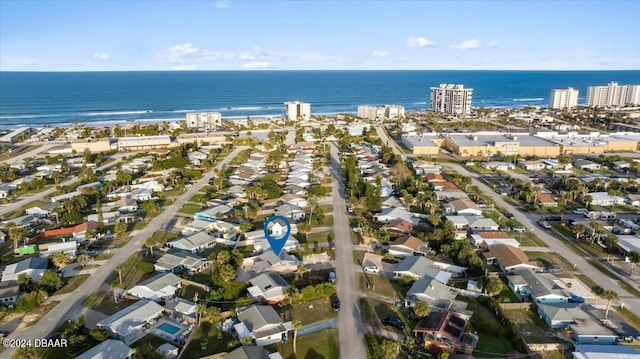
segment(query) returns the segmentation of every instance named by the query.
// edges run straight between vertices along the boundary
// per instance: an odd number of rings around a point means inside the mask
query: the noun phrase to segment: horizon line
[[[201,69],[179,70],[180,69],[139,70],[135,69],[131,70],[122,69],[114,70],[4,70],[0,69],[0,73],[80,73],[125,72],[183,72],[187,73],[194,72],[313,72],[332,71],[341,72],[352,71],[350,72],[367,71],[459,71],[473,71],[512,72],[597,72],[595,71],[606,72],[640,71],[640,68],[636,69]]]

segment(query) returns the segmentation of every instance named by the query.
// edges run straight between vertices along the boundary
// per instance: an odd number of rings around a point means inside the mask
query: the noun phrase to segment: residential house
[[[303,209],[296,205],[288,204],[285,203],[279,206],[274,210],[274,214],[277,215],[283,216],[294,221],[303,221],[306,215]]]
[[[440,312],[432,312],[426,317],[421,319],[414,328],[414,336],[419,340],[424,342],[425,347],[439,347],[441,351],[461,351],[467,354],[471,354],[475,348],[479,339],[476,335],[464,332],[467,320],[457,314],[450,311],[442,311]]]
[[[419,239],[413,236],[409,235],[405,235],[397,238],[389,247],[389,254],[399,257],[403,257],[417,255],[426,255],[429,250],[427,246],[422,243]]]
[[[628,205],[640,208],[640,194],[629,194],[625,196],[626,202]]]
[[[126,196],[113,202],[109,202],[102,205],[101,209],[103,213],[105,212],[118,211],[122,213],[135,213],[138,209],[138,205],[136,200],[130,197]]]
[[[616,234],[633,234],[640,233],[640,225],[636,223],[629,219],[619,219],[614,222],[612,232]]]
[[[488,162],[484,162],[483,161],[482,166],[485,170],[498,171],[505,171],[510,170],[515,168],[515,166],[513,163],[503,162],[492,161]]]
[[[44,244],[40,246],[40,257],[48,257],[56,253],[63,252],[73,258],[76,254],[78,247],[78,242],[74,240],[65,242],[53,243]]]
[[[75,358],[78,359],[132,359],[135,351],[120,340],[108,339],[93,347]]]
[[[482,210],[472,201],[468,199],[457,199],[450,202],[444,204],[445,213],[449,214],[466,215],[478,215],[476,216],[482,215]]]
[[[0,199],[8,198],[10,194],[10,193],[16,189],[6,185],[0,185]]]
[[[282,203],[291,205],[296,206],[301,208],[305,208],[309,205],[306,199],[298,195],[289,193],[287,194],[282,195],[280,199]]]
[[[548,193],[538,192],[540,193],[536,193],[536,198],[538,202],[541,206],[550,208],[554,207],[557,207],[558,203],[557,204],[557,199],[553,194],[549,193]]]
[[[6,223],[11,223],[15,224],[16,227],[23,228],[28,228],[39,223],[41,219],[33,215],[26,215],[7,220],[3,222],[6,227]]]
[[[404,219],[398,218],[384,225],[383,228],[389,233],[400,235],[410,234],[413,228],[413,223]]]
[[[18,280],[18,277],[23,274],[32,278],[34,282],[38,282],[48,267],[48,259],[40,257],[30,257],[16,263],[7,265],[2,275],[0,282],[5,282]]]
[[[102,213],[102,223],[107,226],[111,225],[115,225],[115,224],[120,216],[120,212],[116,211],[112,212],[106,212]],[[98,214],[91,214],[87,216],[87,220],[88,222],[92,222],[99,223],[100,221],[100,215]]]
[[[545,164],[538,160],[519,160],[518,163],[520,166],[526,170],[531,171],[539,171],[544,169],[545,168]]]
[[[218,242],[226,244],[234,245],[237,238],[240,233],[240,229],[239,225],[227,222],[221,221],[216,221],[212,223],[210,227],[211,232],[210,235],[214,237],[219,239]]]
[[[624,205],[625,199],[620,196],[610,195],[606,192],[592,192],[587,194],[592,198],[591,204],[597,206],[611,206]]]
[[[25,214],[28,215],[34,216],[38,218],[46,218],[50,216],[52,211],[36,206],[29,208],[25,210]]]
[[[179,355],[180,349],[177,347],[169,343],[165,343],[156,348],[155,353],[159,354],[162,358],[167,359],[177,359]]]
[[[560,163],[558,160],[554,159],[544,159],[540,161],[545,165],[546,170],[547,169],[554,170],[562,170],[566,171],[570,170],[573,166],[571,163],[565,164]]]
[[[505,232],[497,231],[480,231],[475,234],[471,234],[471,243],[477,248],[490,248],[497,245],[507,245],[515,247],[519,247],[520,243],[514,238]]]
[[[520,248],[509,245],[500,244],[491,247],[489,251],[482,253],[487,263],[496,265],[504,272],[512,272],[518,269],[526,268],[527,269],[539,270],[540,268],[536,261],[531,261],[525,253]]]
[[[154,265],[155,271],[162,272],[171,272],[176,273],[183,270],[191,274],[199,273],[210,267],[211,261],[207,259],[185,253],[181,253],[168,253],[161,256]]]
[[[620,172],[627,172],[630,167],[630,163],[625,161],[614,161],[613,164],[613,169]]]
[[[405,307],[413,307],[417,301],[422,301],[428,303],[430,307],[437,308],[449,308],[452,302],[456,299],[457,293],[451,288],[432,277],[427,276],[415,281],[406,293],[405,302]]]
[[[148,299],[156,301],[168,299],[175,296],[177,291],[182,287],[182,279],[174,274],[169,272],[170,273],[161,273],[139,283],[135,286],[127,291],[128,294],[142,299]]]
[[[564,303],[552,304],[540,303],[536,305],[538,314],[552,329],[563,329],[572,324],[576,324],[580,320],[586,320],[590,319],[590,315],[583,309],[583,305],[579,303]]]
[[[296,271],[299,264],[299,262],[294,255],[290,255],[283,251],[280,255],[276,255],[273,251],[266,251],[258,256],[245,259],[245,263],[251,265],[251,269],[256,273],[272,272],[279,273],[292,273]]]
[[[180,314],[180,315],[195,319],[197,308],[196,310],[196,305],[194,302],[178,297],[174,297],[165,301],[165,308],[167,315],[171,315]]]
[[[447,220],[452,222],[456,229],[469,229],[473,231],[498,231],[500,226],[493,219],[480,216],[446,216]]]
[[[3,281],[0,285],[0,305],[5,307],[9,307],[14,305],[19,298],[21,293],[20,286],[17,281]]]
[[[199,219],[213,222],[228,215],[235,213],[233,207],[226,205],[221,204],[207,209],[203,211],[198,212],[194,215],[194,219]]]
[[[289,286],[287,282],[277,273],[262,273],[248,281],[253,285],[247,289],[249,294],[254,298],[265,302],[269,304],[273,304],[281,302],[286,297]]]
[[[73,227],[73,230],[72,235],[75,241],[79,243],[86,241],[86,233],[88,229],[90,229],[94,231],[98,229],[98,223],[96,222],[84,222]]]
[[[203,160],[205,160],[208,158],[208,154],[205,153],[200,151],[194,151],[187,154],[187,159],[188,157],[189,162],[196,166],[200,166]]]
[[[133,184],[130,187],[134,190],[147,190],[153,192],[153,193],[158,192],[162,192],[165,190],[165,186],[162,184],[155,180],[150,180],[152,181],[147,181],[143,183]]]
[[[594,171],[600,170],[601,166],[600,164],[584,159],[578,159],[573,162],[573,166],[581,170]]]
[[[575,351],[572,354],[572,359],[640,359],[640,351],[630,346],[624,345],[613,345],[591,344],[574,344]]]
[[[409,221],[413,223],[413,219],[412,214],[403,207],[393,207],[389,208],[383,208],[381,212],[374,215],[374,220],[378,222],[384,223],[388,223],[392,221],[397,219],[401,219]]]
[[[414,162],[413,161],[412,166],[416,175],[422,175],[430,173],[440,173],[442,169],[442,166],[438,164],[422,160],[418,160]]]
[[[443,188],[443,184],[448,181],[439,173],[426,173],[425,178],[428,183],[430,187],[436,191],[440,190]]]
[[[444,271],[434,266],[434,262],[431,260],[423,256],[406,256],[393,271],[395,278],[409,277],[415,279],[419,279],[425,277],[431,277],[444,284],[445,284],[450,280],[452,273]]]
[[[169,247],[182,250],[187,251],[191,253],[196,253],[212,247],[216,244],[216,238],[211,236],[204,232],[200,232],[184,237],[171,241],[166,244]]]
[[[233,195],[238,198],[246,198],[246,193],[245,188],[239,185],[234,185],[226,189],[226,193],[232,195]]]
[[[140,300],[133,304],[104,319],[97,323],[98,328],[106,330],[113,337],[120,340],[129,346],[131,344],[149,332],[147,325],[152,325],[163,315],[163,307],[151,300]]]
[[[249,337],[253,339],[257,345],[264,346],[281,342],[286,338],[288,332],[293,329],[291,322],[284,322],[280,316],[271,306],[265,305],[254,305],[238,311],[237,315],[239,323],[233,326],[239,338]]]
[[[572,338],[576,344],[591,344],[614,345],[618,343],[617,339],[618,334],[610,328],[603,324],[602,320],[591,318],[586,319],[578,319],[575,324],[570,324],[569,328],[572,333]]]
[[[514,271],[515,275],[507,276],[510,288],[517,294],[537,303],[567,303],[572,297],[571,293],[559,286],[553,281],[558,278],[550,273],[540,273],[530,269],[518,269]]]
[[[200,232],[206,230],[211,230],[211,225],[216,222],[214,222],[198,219],[196,219],[184,226],[181,232],[182,235],[188,235]]]
[[[282,359],[282,356],[277,352],[269,354],[267,350],[260,346],[244,345],[224,355],[221,359]]]

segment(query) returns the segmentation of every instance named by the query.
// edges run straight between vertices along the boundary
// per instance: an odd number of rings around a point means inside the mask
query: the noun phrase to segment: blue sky
[[[253,69],[300,70],[311,69],[496,69],[577,70],[640,69],[640,41],[638,20],[640,1],[431,1],[244,1],[238,0],[202,1],[33,1],[0,0],[0,71],[166,70],[230,70]]]

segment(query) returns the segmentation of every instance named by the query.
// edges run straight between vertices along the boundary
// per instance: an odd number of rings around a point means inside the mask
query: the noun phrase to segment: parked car
[[[329,280],[331,283],[335,283],[336,281],[336,276],[335,271],[334,273],[333,271],[329,273]]]
[[[405,324],[398,318],[394,317],[385,317],[381,320],[384,326],[389,325],[397,329],[402,330],[405,328]]]
[[[347,206],[347,212],[349,213],[353,213],[353,208],[351,206]]]
[[[382,258],[382,261],[386,263],[394,264],[398,264],[399,262],[399,260],[393,258],[389,258],[386,257]]]
[[[380,270],[377,266],[373,265],[368,265],[370,266],[366,266],[363,268],[365,272],[376,273],[378,273]]]
[[[562,219],[562,217],[560,216],[548,216],[544,219],[546,219],[546,221],[561,221]]]
[[[516,216],[512,213],[507,213],[506,216],[507,218],[512,219]]]
[[[332,309],[337,311],[338,310],[340,309],[340,301],[338,297],[336,296],[335,295],[331,302]]]
[[[585,208],[576,208],[578,209],[574,209],[573,212],[575,214],[580,214],[585,215],[590,212]]]
[[[541,221],[540,224],[543,228],[547,229],[551,229],[552,228],[550,224],[546,221]]]

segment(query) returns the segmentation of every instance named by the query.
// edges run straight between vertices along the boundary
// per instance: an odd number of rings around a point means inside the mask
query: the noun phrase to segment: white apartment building
[[[311,104],[298,101],[291,101],[289,102],[285,102],[284,105],[285,119],[292,121],[297,121],[298,119],[309,120],[311,115]]]
[[[587,93],[587,106],[592,107],[620,107],[628,105],[640,105],[640,85],[620,85],[616,82],[612,82],[605,86],[589,86]]]
[[[220,112],[208,112],[204,113],[187,113],[186,116],[187,127],[191,129],[196,129],[202,131],[212,131],[221,126],[222,124],[222,118]]]
[[[440,84],[439,87],[431,87],[431,109],[437,113],[443,113],[455,115],[468,115],[471,111],[472,95],[473,89],[467,88],[465,89],[463,85],[444,84]]]
[[[385,118],[389,119],[404,118],[405,114],[405,107],[398,105],[385,105],[380,107],[367,105],[358,106],[357,113],[358,117],[368,119],[375,120],[379,120]]]
[[[570,87],[566,89],[552,89],[550,96],[550,108],[555,109],[570,109],[576,107],[577,105],[579,90]]]

